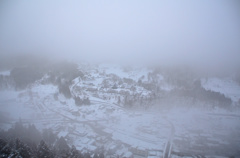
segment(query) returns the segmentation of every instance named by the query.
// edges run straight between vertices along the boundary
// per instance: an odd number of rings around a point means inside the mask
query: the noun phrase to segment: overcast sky
[[[204,65],[208,64],[223,65],[236,64],[240,63],[240,2],[237,0],[203,0],[199,1],[181,0],[175,1],[145,0],[120,0],[122,1],[108,0],[103,1],[97,0],[68,0],[64,1],[58,0],[43,0],[39,1],[31,0],[1,0],[0,5],[0,48],[1,54],[12,53],[46,53],[52,56],[59,56],[69,58],[82,59],[90,61],[105,60],[128,62],[137,61],[145,63],[169,64],[178,63],[190,64],[195,63]]]

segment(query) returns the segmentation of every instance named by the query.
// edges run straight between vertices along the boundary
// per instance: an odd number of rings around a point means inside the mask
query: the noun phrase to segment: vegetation
[[[10,75],[13,79],[15,83],[16,89],[22,89],[26,88],[29,84],[33,83],[37,80],[41,79],[44,73],[43,72],[39,67],[27,66],[29,67],[21,67],[15,68],[11,71],[11,75]]]
[[[89,98],[88,97],[84,97],[82,100],[79,96],[75,97],[74,96],[75,104],[76,105],[80,106],[83,105],[90,105],[91,104]]]
[[[63,94],[66,98],[71,98],[72,95],[71,94],[69,87],[70,84],[68,83],[62,83],[58,85],[59,93]]]
[[[69,147],[67,143],[63,137],[58,138],[56,134],[53,133],[51,129],[46,129],[41,132],[36,129],[34,125],[28,125],[28,127],[23,126],[22,121],[15,123],[15,125],[7,131],[0,131],[0,157],[4,158],[11,157],[35,158],[90,158],[94,157],[95,158],[100,158],[98,157],[104,158],[103,152],[88,153],[82,153],[77,150],[75,146]]]
[[[90,99],[84,96],[88,94],[84,92],[85,90],[103,99],[111,99],[115,98],[115,103],[123,105],[127,107],[144,106],[148,106],[156,104],[162,99],[168,98],[173,99],[192,99],[193,103],[196,101],[222,107],[231,105],[232,103],[231,99],[217,92],[209,91],[202,88],[199,78],[192,70],[185,68],[156,68],[151,72],[146,75],[141,77],[136,81],[130,78],[122,78],[114,74],[98,74],[103,76],[103,80],[99,88],[89,85],[85,87],[73,87],[75,88],[72,93],[70,89],[73,83],[73,80],[78,77],[80,81],[85,81],[88,75],[84,74],[78,69],[78,65],[70,62],[47,63],[43,66],[42,61],[35,59],[29,60],[22,59],[15,68],[12,69],[10,76],[6,76],[0,75],[0,89],[6,89],[12,86],[17,89],[23,89],[37,81],[41,84],[52,84],[58,87],[58,92],[53,96],[58,101],[58,93],[63,94],[67,98],[73,98],[76,105],[90,105]],[[171,85],[173,88],[167,91],[161,89],[164,85],[164,84]],[[124,71],[128,72],[131,71],[132,67],[125,67]],[[239,75],[236,74],[235,81],[239,82]],[[74,90],[78,91],[80,96],[75,96]],[[147,95],[143,95],[143,91],[147,91]],[[16,66],[16,64],[12,65]],[[90,79],[94,79],[94,77]]]

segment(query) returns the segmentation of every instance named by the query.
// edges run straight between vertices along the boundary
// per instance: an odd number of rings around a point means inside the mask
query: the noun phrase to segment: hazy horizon
[[[232,0],[228,1],[218,0],[210,1],[149,1],[45,1],[1,1],[0,6],[0,49],[1,55],[8,54],[12,55],[25,53],[30,54],[44,54],[54,58],[79,59],[93,62],[106,61],[125,63],[163,64],[168,65],[180,64],[215,67],[239,67],[240,51],[240,2]]]

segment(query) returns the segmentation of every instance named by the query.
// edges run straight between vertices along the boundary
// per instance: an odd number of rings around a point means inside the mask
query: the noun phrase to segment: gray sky
[[[105,60],[128,62],[138,61],[144,63],[171,64],[178,63],[208,65],[232,65],[240,63],[240,2],[232,0],[210,0],[193,1],[187,0],[179,1],[141,0],[123,0],[119,1],[109,0],[102,1],[98,0],[70,0],[66,1],[56,0],[43,0],[39,1],[31,0],[19,0],[17,1],[5,0],[0,1],[0,48],[1,54],[12,53],[46,53],[52,56],[87,60],[92,61]]]

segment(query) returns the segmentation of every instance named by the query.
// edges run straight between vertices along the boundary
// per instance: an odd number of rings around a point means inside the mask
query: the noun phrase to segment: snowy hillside
[[[240,151],[240,137],[239,132],[240,126],[239,122],[240,114],[239,108],[235,107],[234,111],[223,109],[219,107],[212,107],[207,105],[217,100],[207,103],[202,101],[200,96],[198,101],[193,100],[194,95],[189,95],[194,92],[202,96],[210,94],[225,99],[213,91],[222,93],[234,101],[239,98],[239,88],[232,81],[222,81],[218,79],[201,80],[200,86],[194,81],[195,77],[186,83],[178,78],[172,77],[163,71],[155,71],[154,69],[126,68],[114,65],[98,65],[88,66],[79,64],[77,68],[80,72],[76,73],[72,70],[72,80],[68,81],[69,75],[55,71],[44,74],[42,78],[27,86],[27,88],[16,91],[12,90],[4,90],[0,92],[1,129],[8,129],[16,121],[20,118],[25,124],[34,123],[39,129],[52,128],[54,132],[63,137],[71,144],[75,145],[77,149],[83,152],[92,152],[104,148],[106,157],[149,157],[149,158],[166,156],[166,153],[170,153],[174,157],[219,157],[229,157],[229,155],[239,155]],[[174,106],[170,106],[171,100],[175,100]],[[188,106],[182,106],[183,103],[188,104]]]
[[[240,102],[240,85],[234,81],[230,78],[221,79],[217,78],[210,78],[208,79],[202,79],[201,81],[202,85],[205,89],[210,90],[217,92],[219,92],[232,99],[232,101],[236,102]]]

